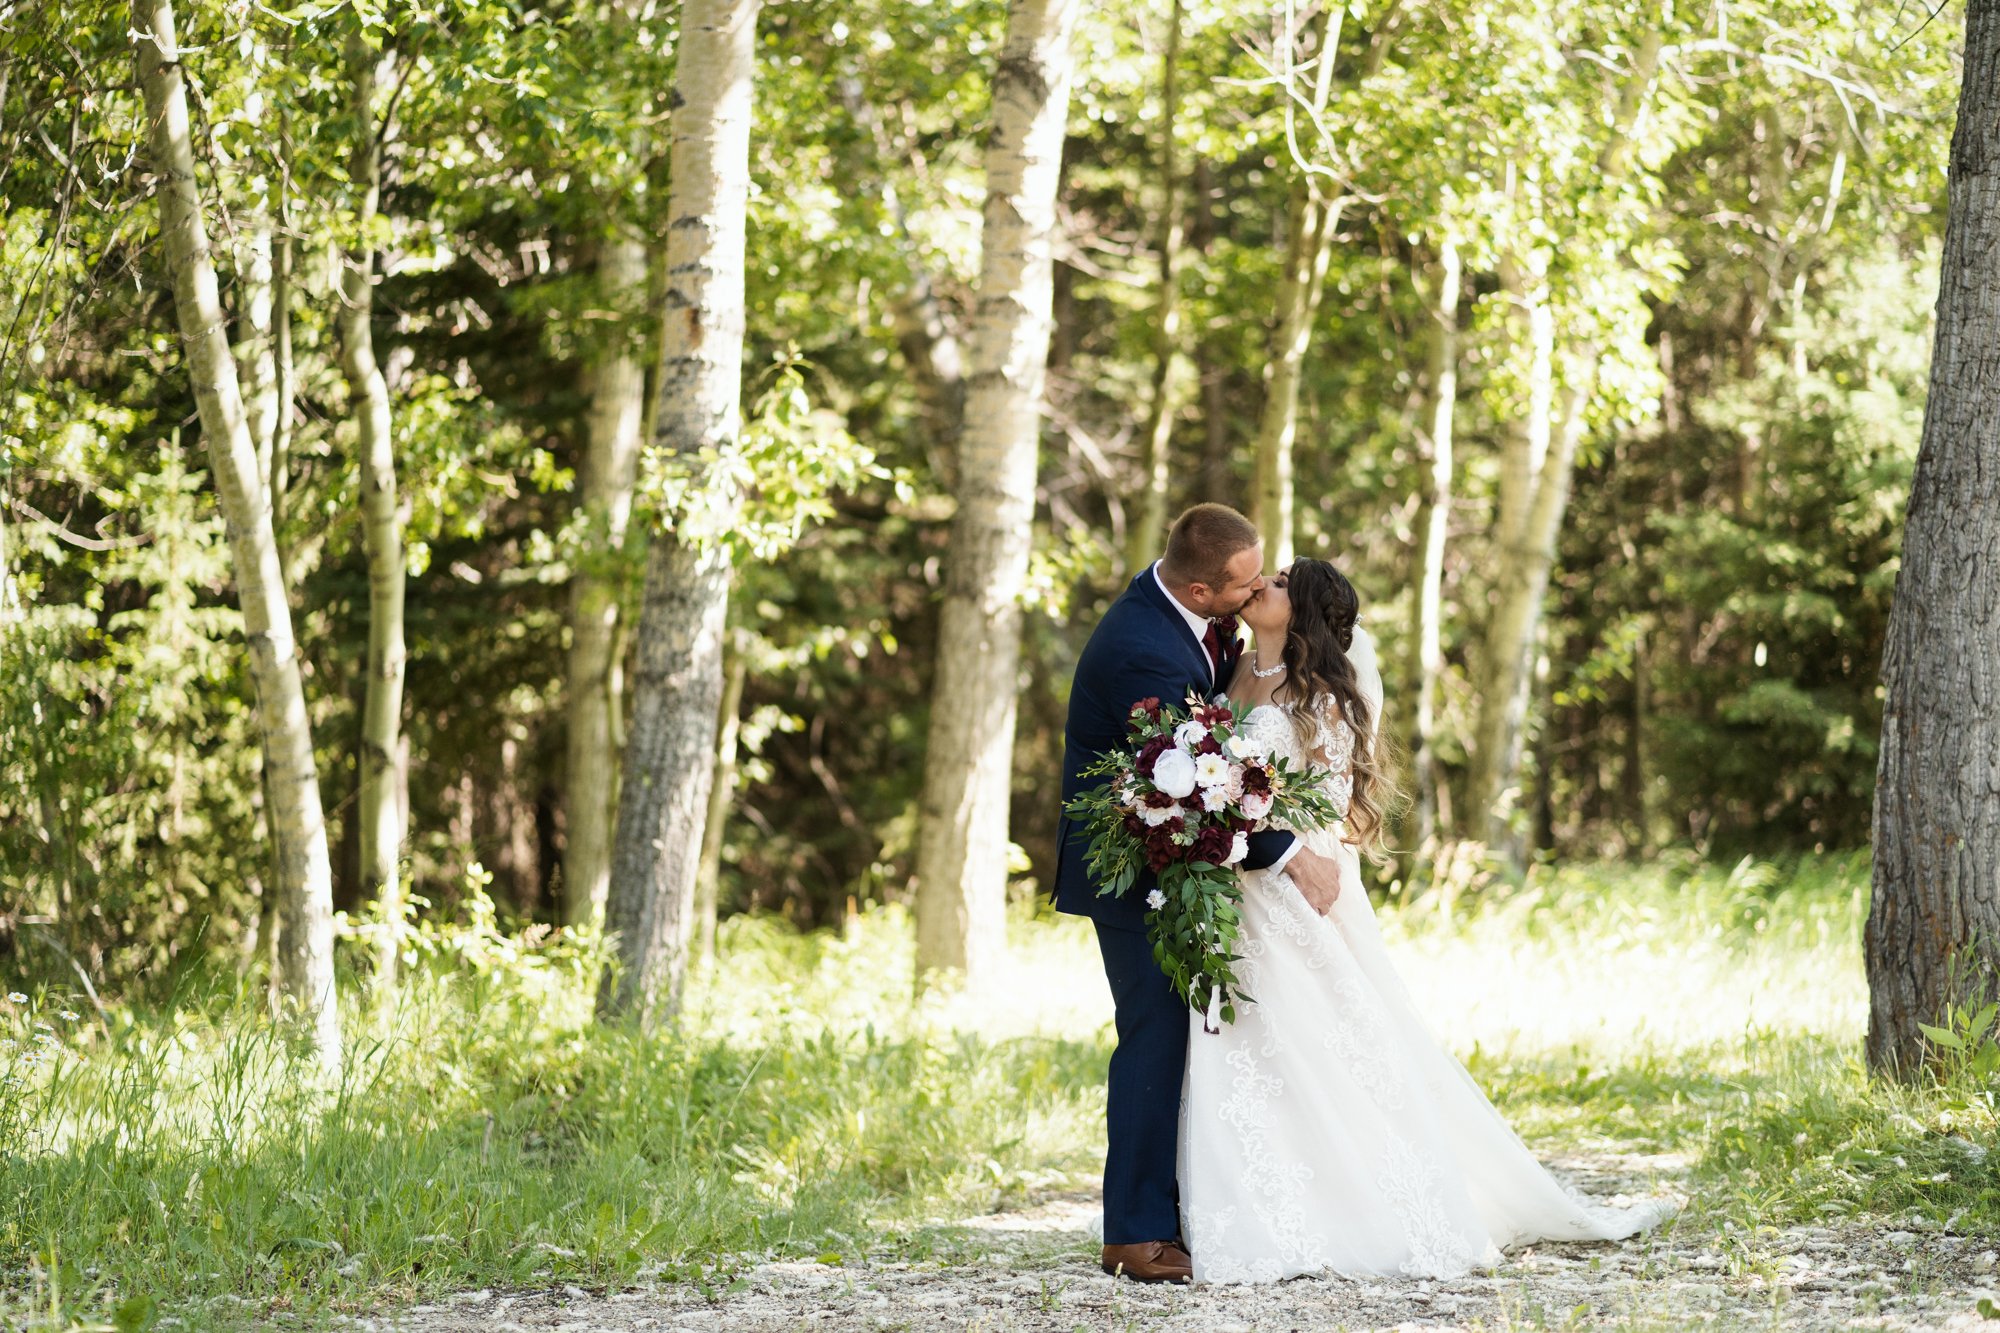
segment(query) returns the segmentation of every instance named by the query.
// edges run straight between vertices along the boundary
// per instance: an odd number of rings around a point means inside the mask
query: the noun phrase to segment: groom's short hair
[[[1262,538],[1252,521],[1231,507],[1215,503],[1200,503],[1185,510],[1172,525],[1161,564],[1164,580],[1181,588],[1198,582],[1214,589],[1224,586],[1226,565],[1241,551],[1256,546]]]

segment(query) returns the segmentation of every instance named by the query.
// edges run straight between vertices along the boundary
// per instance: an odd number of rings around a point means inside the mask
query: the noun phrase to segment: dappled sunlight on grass
[[[40,1018],[65,1000],[39,995],[0,1014],[15,1041],[0,1104],[0,1288],[59,1262],[76,1309],[101,1313],[114,1296],[141,1290],[184,1305],[249,1298],[331,1309],[461,1285],[619,1281],[644,1273],[707,1272],[750,1255],[950,1252],[948,1221],[1094,1185],[1101,1159],[1111,1008],[1089,924],[1015,908],[1006,963],[983,987],[914,992],[912,923],[899,907],[866,910],[839,931],[801,936],[768,919],[725,922],[720,962],[696,974],[680,1022],[655,1036],[589,1021],[598,955],[591,944],[428,923],[396,1005],[377,1009],[350,988],[350,1063],[339,1086],[315,1084],[306,1053],[275,1032],[233,978],[163,1014],[112,1008],[96,1021]],[[1857,1065],[1865,1001],[1857,946],[1867,865],[1844,858],[1792,869],[1586,866],[1536,872],[1527,885],[1436,919],[1424,905],[1383,908],[1384,934],[1423,1012],[1531,1143],[1548,1155],[1691,1162],[1697,1203],[1679,1225],[1736,1227],[1886,1213],[2000,1230],[1992,1088],[1883,1089]]]
[[[1867,996],[1858,937],[1866,900],[1866,860],[1845,859],[1811,865],[1800,875],[1780,879],[1767,867],[1680,872],[1668,867],[1587,866],[1537,871],[1526,888],[1483,902],[1458,919],[1438,921],[1421,906],[1382,913],[1390,947],[1432,1029],[1464,1057],[1473,1050],[1524,1057],[1562,1051],[1600,1062],[1680,1053],[1685,1059],[1756,1032],[1858,1041],[1866,1022]]]
[[[866,908],[839,929],[802,936],[771,918],[739,918],[723,923],[718,964],[697,974],[690,987],[682,1024],[689,1032],[716,1039],[756,1040],[777,1031],[894,1034],[933,1037],[962,1032],[998,1042],[1021,1037],[1108,1038],[1112,1002],[1089,922],[1048,912],[1031,917],[1026,904],[1016,904],[1010,914],[1009,945],[992,976],[976,987],[938,986],[916,994],[914,928],[909,912],[900,904]]]

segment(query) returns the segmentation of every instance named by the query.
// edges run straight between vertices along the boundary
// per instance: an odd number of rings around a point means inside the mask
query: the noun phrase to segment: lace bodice
[[[1342,810],[1351,798],[1353,785],[1352,760],[1357,737],[1354,730],[1330,703],[1313,717],[1314,733],[1311,746],[1302,745],[1293,706],[1270,703],[1259,704],[1243,719],[1243,733],[1298,772],[1315,771],[1321,774],[1321,783]],[[1289,827],[1278,820],[1271,821],[1278,827]]]

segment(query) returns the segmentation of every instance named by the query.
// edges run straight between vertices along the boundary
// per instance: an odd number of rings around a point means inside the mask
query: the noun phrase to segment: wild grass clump
[[[466,1286],[620,1282],[646,1271],[696,1274],[748,1254],[854,1254],[873,1246],[882,1228],[988,1209],[1033,1187],[1092,1176],[1100,1147],[1104,1046],[1091,1028],[1067,1037],[1001,1023],[993,1035],[950,1025],[959,997],[920,1006],[910,1000],[906,921],[897,912],[866,917],[844,936],[778,940],[762,922],[731,923],[723,938],[731,962],[697,984],[679,1030],[653,1037],[589,1022],[597,951],[544,933],[506,937],[476,912],[470,922],[426,928],[393,1006],[349,1005],[349,1059],[337,1085],[319,1083],[308,1054],[261,1019],[258,997],[214,981],[162,1014],[112,1008],[89,1018],[44,1018],[53,996],[6,1001],[0,1025],[27,1035],[0,1101],[0,1286],[78,1314],[100,1315],[138,1297],[154,1310],[197,1309],[204,1327],[242,1307],[324,1311]]]
[[[900,908],[871,909],[841,929],[803,936],[766,919],[725,922],[720,964],[696,975],[678,1026],[655,1037],[593,1024],[589,1011],[600,954],[591,940],[500,929],[478,896],[458,922],[423,924],[393,1004],[348,984],[346,1070],[333,1086],[263,1016],[261,995],[232,977],[190,980],[167,1009],[90,1008],[50,992],[1,1001],[0,1174],[0,1327],[66,1328],[127,1312],[137,1327],[166,1311],[204,1329],[276,1310],[319,1316],[457,1288],[626,1281],[654,1273],[710,1283],[758,1257],[950,1253],[951,1221],[1050,1189],[1094,1186],[1101,1156],[1110,1003],[1087,924],[1017,913],[1005,973],[990,990],[913,996],[913,930]],[[1910,1089],[1877,1084],[1858,1063],[1866,1000],[1858,943],[1868,875],[1863,858],[1819,858],[1788,866],[1582,866],[1537,870],[1523,887],[1437,915],[1423,903],[1384,907],[1383,929],[1419,1007],[1535,1147],[1551,1156],[1621,1154],[1685,1166],[1694,1202],[1679,1221],[1751,1267],[1760,1228],[1855,1221],[2000,1234],[2000,1163],[1990,1031],[1939,1077]]]

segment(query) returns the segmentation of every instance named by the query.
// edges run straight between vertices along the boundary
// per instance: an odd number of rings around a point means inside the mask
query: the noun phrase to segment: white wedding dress
[[[1664,1200],[1619,1209],[1593,1204],[1552,1177],[1494,1108],[1459,1062],[1432,1038],[1390,962],[1361,880],[1357,853],[1328,830],[1303,834],[1310,850],[1343,859],[1343,889],[1327,917],[1316,914],[1286,874],[1245,873],[1238,977],[1251,1003],[1238,1002],[1236,1021],[1211,1035],[1192,1013],[1178,1165],[1183,1219],[1197,1283],[1267,1282],[1307,1273],[1446,1277],[1494,1264],[1504,1248],[1539,1239],[1621,1239],[1654,1224],[1673,1211]],[[1317,756],[1305,753],[1286,709],[1266,703],[1247,716],[1244,727],[1299,771],[1313,766],[1343,805],[1351,788],[1352,731],[1342,719],[1317,719]],[[1379,720],[1382,690],[1370,646],[1358,630],[1353,654],[1364,693]]]

